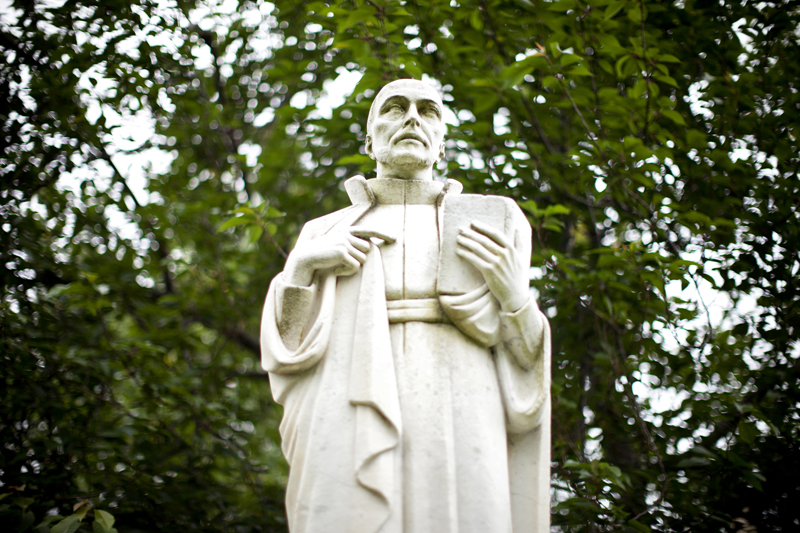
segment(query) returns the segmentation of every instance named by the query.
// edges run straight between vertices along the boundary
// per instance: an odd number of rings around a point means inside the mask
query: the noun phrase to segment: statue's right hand
[[[313,280],[315,272],[328,270],[339,276],[347,276],[355,274],[366,260],[366,256],[371,245],[370,238],[378,238],[390,243],[395,239],[381,232],[357,226],[353,226],[344,231],[335,231],[307,242],[302,246],[294,249],[288,258],[284,271],[285,280],[291,284],[301,286],[309,286]]]

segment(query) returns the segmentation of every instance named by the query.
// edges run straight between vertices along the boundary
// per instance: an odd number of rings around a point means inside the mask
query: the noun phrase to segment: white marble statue
[[[368,118],[366,151],[377,163],[376,179],[352,178],[344,185],[354,205],[306,223],[282,273],[271,283],[263,312],[261,336],[263,366],[269,373],[274,399],[285,407],[281,430],[283,451],[291,467],[285,501],[291,533],[544,533],[549,530],[550,392],[549,324],[530,295],[528,278],[532,229],[513,200],[495,196],[461,195],[459,183],[433,181],[432,165],[444,155],[443,105],[437,90],[417,80],[399,80],[386,85],[375,98]]]

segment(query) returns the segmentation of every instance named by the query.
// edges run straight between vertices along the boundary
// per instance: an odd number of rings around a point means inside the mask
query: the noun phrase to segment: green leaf
[[[477,100],[473,108],[473,112],[476,114],[480,114],[490,109],[494,109],[498,101],[498,98],[496,94],[489,94]]]
[[[542,80],[542,85],[546,88],[551,88],[559,86],[559,84],[558,80],[555,76],[547,75],[549,76],[545,76]]]
[[[46,533],[50,531],[49,524],[56,521],[63,519],[64,517],[59,514],[54,515],[46,515],[40,524],[34,528],[35,532],[41,529]]]
[[[536,217],[541,217],[544,213],[544,211],[539,209],[538,206],[534,200],[527,200],[517,203],[523,209],[534,215]]]
[[[637,3],[632,3],[633,5],[627,9],[627,15],[630,20],[635,24],[640,24],[642,21],[642,13],[639,6],[637,1]]]
[[[567,73],[570,76],[591,76],[592,74],[587,67],[583,66],[584,65],[579,65],[569,70]]]
[[[470,18],[470,23],[473,28],[478,31],[482,31],[484,27],[484,23],[482,15],[480,10],[476,9],[471,12]]]
[[[570,214],[570,209],[562,204],[553,204],[546,207],[544,211],[544,216],[565,215]],[[535,209],[535,203],[532,202],[534,207]]]
[[[263,233],[263,227],[255,225],[250,228],[250,234],[249,241],[252,243],[257,242],[261,237]]]
[[[414,61],[409,58],[409,59],[404,60],[404,71],[407,72],[409,77],[416,79],[422,79],[425,74],[423,70],[416,61]]]
[[[605,10],[603,15],[605,20],[609,20],[615,16],[625,5],[627,3],[626,0],[617,0],[608,4]]]
[[[570,54],[566,53],[561,55],[559,59],[559,63],[564,66],[568,66],[575,63],[580,62],[582,58],[575,54]]]
[[[627,60],[631,57],[627,55],[618,59],[615,64],[615,71],[617,75],[618,78],[622,78],[624,77],[623,68],[624,65]]]
[[[111,530],[115,522],[115,517],[110,513],[106,511],[98,509],[95,509],[95,523],[100,525],[106,532]]]
[[[548,8],[549,11],[566,12],[575,7],[575,0],[558,0],[552,3]]]
[[[349,39],[341,41],[337,41],[332,45],[331,49],[342,49],[350,47],[360,47],[363,45],[363,41],[359,39]]]
[[[689,147],[692,148],[703,149],[707,147],[707,139],[706,134],[695,129],[689,129],[686,133],[686,140]]]
[[[219,233],[230,228],[241,225],[255,223],[257,220],[254,215],[245,214],[245,215],[230,218],[221,225],[217,231]]]
[[[24,512],[17,531],[22,532],[26,531],[35,521],[35,516],[33,512],[29,511],[28,512]]]
[[[14,498],[14,504],[21,508],[23,512],[32,504],[36,501],[34,498],[26,497],[21,498]]]
[[[366,71],[354,89],[351,97],[364,93],[368,89],[372,89],[380,85],[381,85],[381,78],[378,74],[371,70]]]
[[[353,155],[347,156],[341,158],[334,163],[338,166],[351,165],[355,164],[356,165],[368,164],[372,162],[371,158],[369,156],[360,154]]]
[[[669,54],[659,54],[658,56],[658,60],[662,62],[676,63],[680,63],[682,61],[673,55]]]
[[[350,13],[348,17],[338,26],[338,31],[341,32],[360,23],[366,23],[373,17],[375,12],[374,8],[367,4]]]
[[[503,88],[508,88],[521,84],[525,76],[538,68],[546,68],[547,62],[543,56],[536,54],[525,58],[503,68],[499,76],[502,81]]]
[[[689,457],[678,462],[677,466],[680,468],[688,468],[702,466],[706,466],[711,464],[709,460],[703,457]]]
[[[519,85],[523,80],[525,75],[529,72],[528,69],[518,68],[514,68],[517,66],[512,64],[511,66],[504,68],[499,77],[502,81],[502,88],[507,89]]]
[[[642,523],[634,519],[628,520],[628,523],[632,528],[643,533],[651,533],[651,528],[645,524]]]
[[[682,115],[676,111],[669,109],[662,109],[661,114],[674,122],[679,125],[683,126],[687,125]]]
[[[719,457],[715,453],[709,450],[705,447],[701,445],[696,445],[691,450],[693,453],[703,455],[707,457],[714,458]]]
[[[79,517],[73,514],[63,519],[56,524],[51,528],[50,533],[74,533],[79,527],[81,521]]]
[[[757,490],[763,493],[763,487],[761,482],[766,480],[752,471],[746,470],[742,472],[744,479]]]
[[[81,522],[91,507],[91,506],[88,502],[84,505],[83,505],[79,508],[77,510],[74,515],[75,517],[76,515]]]
[[[660,74],[654,74],[655,79],[662,82],[677,88],[678,86],[677,81],[673,78],[671,76]]]
[[[758,434],[758,432],[754,424],[750,423],[746,421],[741,421],[738,426],[739,436],[744,442],[748,444],[752,444]]]
[[[627,51],[620,43],[615,36],[608,34],[603,34],[598,37],[598,41],[600,42],[600,52],[604,54],[615,56],[626,53]]]

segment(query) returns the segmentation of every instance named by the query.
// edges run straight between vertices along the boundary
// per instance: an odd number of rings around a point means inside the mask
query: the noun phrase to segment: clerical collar
[[[387,178],[376,178],[365,181],[376,198],[378,204],[433,205],[441,193],[444,186],[443,182],[418,180],[410,180]]]

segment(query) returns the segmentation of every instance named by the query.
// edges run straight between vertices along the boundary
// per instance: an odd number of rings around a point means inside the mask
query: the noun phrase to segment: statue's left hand
[[[529,295],[526,289],[528,271],[524,262],[505,235],[490,226],[473,220],[469,228],[463,228],[458,232],[456,253],[477,268],[482,274],[489,289],[498,301],[504,311],[509,312],[517,311],[527,302]]]

